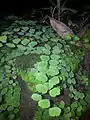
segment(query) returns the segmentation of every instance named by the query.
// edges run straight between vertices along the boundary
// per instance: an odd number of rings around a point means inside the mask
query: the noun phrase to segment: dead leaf
[[[53,18],[49,17],[50,21],[50,23],[52,27],[56,32],[57,34],[63,38],[67,35],[69,34],[69,35],[73,37],[75,35],[71,29],[66,25],[64,23],[57,20]]]

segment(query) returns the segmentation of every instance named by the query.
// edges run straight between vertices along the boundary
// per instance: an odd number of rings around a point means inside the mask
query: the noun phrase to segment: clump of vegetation
[[[78,40],[78,37],[70,38],[72,37],[67,36],[63,39],[57,36],[52,29],[47,26],[42,26],[37,23],[37,21],[30,21],[16,20],[10,27],[6,29],[6,31],[1,34],[0,39],[0,51],[1,49],[0,58],[1,58],[0,63],[0,116],[5,117],[3,116],[7,116],[8,120],[13,120],[18,118],[19,109],[20,105],[20,87],[18,81],[16,80],[18,75],[20,75],[22,79],[26,81],[28,83],[28,87],[33,93],[31,97],[34,101],[37,101],[38,105],[35,115],[34,119],[41,120],[54,120],[52,119],[61,120],[71,120],[79,118],[90,102],[89,94],[88,92],[87,96],[84,90],[79,90],[77,87],[76,71],[78,68],[78,66],[83,58],[84,53],[83,50],[81,52],[79,48],[77,53],[75,44]],[[30,67],[22,69],[18,66],[17,65],[17,61],[18,57],[21,64],[22,60],[19,56],[24,56],[22,55],[26,56],[29,55],[32,61],[25,61],[33,64]],[[77,76],[80,81],[87,87],[89,84],[89,80],[86,76],[79,72]],[[71,101],[67,104],[64,98],[62,97],[65,95],[64,91],[68,89],[68,97]],[[33,62],[35,58],[35,54],[39,56],[39,60],[38,58],[37,61]],[[34,58],[33,60],[33,56],[34,54]]]
[[[18,81],[16,79],[17,77],[16,72],[17,74],[16,70],[15,65],[13,61],[12,59],[12,61],[8,61],[8,63],[3,63],[6,64],[2,67],[1,68],[3,69],[0,69],[0,116],[7,117],[8,120],[18,119],[17,118],[19,117],[20,101],[20,93],[21,89],[20,89]]]

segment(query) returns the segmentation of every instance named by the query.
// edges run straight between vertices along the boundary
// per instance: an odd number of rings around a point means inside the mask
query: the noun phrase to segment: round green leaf
[[[55,86],[52,84],[48,84],[49,90]]]
[[[59,55],[53,54],[50,56],[52,58],[50,59],[57,60],[61,57]]]
[[[66,69],[69,73],[71,69],[70,66],[70,65],[66,65]]]
[[[7,109],[7,105],[8,104],[4,103],[0,105],[0,111],[3,111]]]
[[[59,106],[59,107],[63,109],[65,106],[65,102],[62,100],[61,99]]]
[[[46,47],[44,48],[51,50],[51,47],[47,44],[43,45]]]
[[[80,95],[80,99],[83,99],[85,97],[84,93],[81,93]]]
[[[72,83],[72,79],[68,78],[67,81],[68,84],[71,84]]]
[[[4,44],[0,43],[0,47],[4,46],[2,45]]]
[[[36,84],[36,90],[39,92],[44,94],[47,93],[48,89],[47,85],[38,84],[37,86]]]
[[[82,110],[82,106],[80,105],[77,109],[78,112],[81,112]]]
[[[15,114],[11,114],[8,116],[9,120],[13,120],[15,118]]]
[[[50,101],[47,99],[43,99],[39,101],[38,104],[41,108],[46,109],[44,108],[49,108],[50,106]]]
[[[67,107],[65,107],[64,110],[64,114],[70,113],[70,109],[71,110],[69,106]]]
[[[23,50],[23,51],[27,49],[25,46],[21,45],[17,45],[18,49]]]
[[[64,39],[67,40],[71,40],[71,36],[68,34],[64,36]]]
[[[79,99],[79,98],[83,99],[84,98],[84,94],[78,91],[76,91],[75,96],[75,98]]]
[[[7,36],[0,36],[0,42],[5,43],[7,42]]]
[[[57,66],[59,63],[59,61],[55,60],[50,60],[49,63],[50,65]]]
[[[60,52],[60,50],[58,46],[54,46],[52,52],[54,54],[59,54]]]
[[[22,35],[21,36],[25,34],[22,32],[18,32],[18,35]]]
[[[80,40],[81,39],[77,36],[76,35],[73,39],[76,41]]]
[[[38,94],[33,94],[31,97],[33,100],[38,101],[42,99],[42,96]]]
[[[49,93],[51,97],[55,97],[60,94],[60,89],[57,87],[53,88],[53,89],[49,91]]]
[[[59,74],[59,72],[57,68],[58,67],[53,67],[53,66],[49,68],[47,72],[47,75],[54,76]]]
[[[73,102],[71,105],[71,108],[74,109],[78,107],[78,106],[77,102]]]
[[[35,35],[38,36],[39,36],[44,32],[40,31],[37,31]]]
[[[35,33],[35,29],[31,28],[29,31],[29,32],[31,35],[31,36]]]
[[[40,70],[43,74],[47,73],[47,67],[38,66],[38,70],[40,73]]]
[[[15,32],[19,32],[20,28],[14,28],[13,31]]]
[[[37,67],[36,68],[44,68],[42,67],[46,68],[48,66],[48,62],[46,61],[42,61],[40,62],[39,62],[33,66]],[[40,69],[38,69],[38,70],[39,70]],[[42,71],[41,70],[41,72],[42,72]]]
[[[49,56],[45,55],[41,55],[40,58],[42,61],[48,61],[49,60]]]
[[[86,102],[90,104],[90,94],[88,94],[90,93],[86,94],[85,101],[86,99]]]
[[[26,31],[30,28],[27,27],[22,27],[23,30]]]
[[[54,38],[50,38],[50,41],[57,42],[60,40],[56,38],[56,37]]]
[[[82,114],[82,112],[80,112],[76,111],[76,116],[80,117]]]
[[[70,72],[69,73],[70,78],[73,78],[74,77],[74,73],[72,71]]]
[[[49,115],[53,117],[58,116],[60,116],[61,112],[61,109],[58,107],[51,107],[53,108],[49,108]]]
[[[26,45],[31,41],[28,39],[24,39],[20,42],[24,45]]]
[[[35,41],[33,41],[29,43],[28,46],[32,48],[37,45],[37,42]]]
[[[58,76],[54,76],[56,77],[52,77],[49,81],[49,84],[54,86],[55,85],[59,83],[60,82]]]
[[[62,44],[58,43],[57,44],[58,48],[61,49],[62,48]]]
[[[3,95],[7,93],[8,89],[9,88],[3,88],[1,91],[2,96]]]
[[[35,66],[36,68],[40,73],[45,75],[46,72],[47,74],[48,67],[47,69],[48,62],[44,61],[42,62],[38,62]]]
[[[18,38],[17,38],[13,40],[13,43],[17,44],[22,40]]]
[[[46,42],[47,40],[48,42],[48,36],[44,34],[42,36],[42,41]]]
[[[1,34],[3,35],[8,35],[8,31],[6,31]]]
[[[75,86],[76,82],[75,78],[72,78],[72,84],[74,84]]]
[[[87,101],[86,103],[85,99],[81,99],[80,102],[81,105],[86,106],[87,106]]]
[[[12,43],[6,43],[7,46],[11,48],[15,48],[15,45]]]
[[[73,85],[69,85],[71,86],[69,88],[70,92],[72,92],[74,88],[73,89]]]
[[[43,83],[47,81],[48,79],[45,73],[44,75],[42,72],[40,72],[36,74],[36,79]]]

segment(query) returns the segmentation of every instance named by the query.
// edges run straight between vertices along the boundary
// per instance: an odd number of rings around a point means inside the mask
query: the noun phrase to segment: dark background
[[[0,5],[0,17],[2,17],[8,14],[15,14],[19,15],[25,13],[29,13],[27,12],[31,11],[32,8],[37,9],[47,7],[49,7],[53,5],[48,1],[50,0],[11,0],[13,1],[7,0],[2,0],[4,1],[0,1],[1,2]],[[67,7],[75,9],[81,12],[87,11],[90,12],[90,0],[67,0],[66,5]],[[63,3],[64,0],[62,0]]]

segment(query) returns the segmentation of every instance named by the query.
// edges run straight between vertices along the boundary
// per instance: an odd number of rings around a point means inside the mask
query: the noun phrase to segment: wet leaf
[[[39,84],[37,85],[36,86],[36,90],[40,93],[44,94],[47,93],[48,89],[47,85]]]
[[[56,77],[52,77],[49,81],[49,85],[52,85],[53,86],[59,83],[60,82],[58,76],[54,76]]]
[[[49,57],[51,57],[51,59],[57,60],[61,57],[59,55],[53,54]]]
[[[23,50],[23,51],[27,49],[25,46],[21,45],[17,45],[18,49]]]
[[[58,116],[60,116],[61,112],[61,109],[58,107],[51,107],[53,108],[49,108],[49,115],[53,117]]]
[[[40,58],[42,61],[48,61],[50,59],[49,56],[45,55],[41,55]]]
[[[44,75],[42,72],[38,72],[36,75],[36,79],[43,83],[47,81],[48,79],[45,73]]]
[[[19,32],[20,30],[20,28],[14,28],[13,31],[15,32]]]
[[[50,60],[49,63],[51,66],[57,66],[59,63],[59,61],[57,60]]]
[[[24,39],[21,41],[22,45],[26,45],[31,41],[28,39]]]
[[[22,28],[25,32],[30,29],[28,28],[30,27],[22,27]]]
[[[32,48],[37,45],[37,42],[35,41],[33,41],[29,43],[28,46]]]
[[[59,105],[60,106],[58,107],[63,109],[65,106],[65,102],[62,100],[61,100]]]
[[[54,88],[49,91],[49,93],[51,97],[55,97],[60,94],[60,89],[57,87]]]
[[[18,32],[18,35],[22,35],[21,36],[25,34],[22,32]]]
[[[38,104],[41,108],[46,109],[44,108],[49,108],[50,106],[50,101],[47,99],[43,99],[39,101]]]
[[[0,43],[0,47],[4,46],[2,45],[4,44]]]
[[[7,36],[0,36],[0,42],[5,43],[7,42]]]
[[[6,43],[7,46],[11,48],[15,48],[15,45],[12,43]]]
[[[17,38],[13,40],[13,43],[17,44],[22,40],[18,38]]]
[[[39,94],[33,94],[31,97],[33,100],[38,101],[42,99],[42,96]]]
[[[50,67],[47,71],[48,76],[54,76],[59,74],[59,69],[58,71],[57,67]]]

